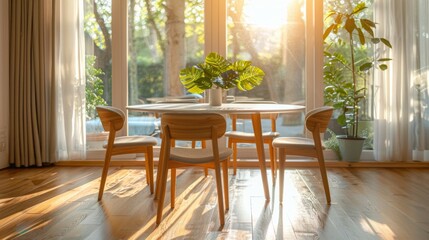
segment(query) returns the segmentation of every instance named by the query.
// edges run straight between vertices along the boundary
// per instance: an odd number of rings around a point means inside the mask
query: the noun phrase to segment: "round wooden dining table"
[[[207,113],[230,114],[251,114],[252,118],[252,124],[256,142],[256,147],[261,174],[265,197],[267,201],[271,199],[270,198],[266,169],[266,162],[262,134],[261,117],[261,113],[287,113],[303,111],[306,107],[301,105],[284,104],[238,103],[225,103],[220,106],[212,106],[207,103],[200,103],[196,104],[188,103],[158,103],[156,104],[148,104],[127,106],[128,111],[138,112],[165,113]]]

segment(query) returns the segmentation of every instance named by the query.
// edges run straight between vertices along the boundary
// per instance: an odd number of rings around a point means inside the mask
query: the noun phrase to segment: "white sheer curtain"
[[[376,71],[375,84],[378,90],[374,99],[375,111],[374,134],[374,149],[375,159],[379,161],[392,161],[429,160],[429,123],[428,100],[429,42],[429,0],[400,0],[396,1],[384,0],[374,0],[375,22],[377,22],[377,36],[382,36],[390,40],[393,46],[387,55],[394,59],[389,63],[390,69],[384,72]]]
[[[55,72],[55,92],[56,126],[57,160],[85,159],[86,155],[85,146],[85,138],[86,134],[85,127],[85,73],[84,42],[83,19],[83,1],[73,0],[55,0],[55,54],[54,58]]]

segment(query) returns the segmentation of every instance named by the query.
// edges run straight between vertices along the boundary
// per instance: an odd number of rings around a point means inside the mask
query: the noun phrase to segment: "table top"
[[[147,101],[154,103],[169,103],[167,102],[176,103],[196,103],[200,101],[202,99],[192,98],[182,98],[166,97],[162,98],[163,97],[159,98],[148,98]]]
[[[219,113],[223,114],[234,113],[277,113],[296,112],[303,111],[306,107],[301,105],[283,104],[268,104],[236,103],[225,103],[220,106],[212,106],[207,103],[200,103],[196,104],[188,103],[159,103],[155,104],[150,104],[136,105],[126,106],[129,111],[153,112],[162,113],[176,112],[187,113],[195,113],[199,112],[212,113]]]

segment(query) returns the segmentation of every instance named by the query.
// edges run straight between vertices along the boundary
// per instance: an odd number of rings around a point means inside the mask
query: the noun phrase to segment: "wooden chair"
[[[198,97],[194,97],[195,95],[186,95],[176,98],[168,98],[161,101],[157,101],[156,103],[178,103],[176,104],[185,103],[193,104],[195,103],[199,103],[199,101],[198,95],[196,95]],[[160,121],[162,114],[158,113],[154,113],[157,120],[157,124],[156,124],[159,132],[159,136],[162,140],[162,133],[160,125]],[[207,147],[206,142],[205,140],[200,140],[201,142],[201,148],[205,148]],[[196,148],[197,142],[197,140],[192,140],[191,143],[192,148]],[[155,199],[157,199],[159,195],[159,188],[156,189]],[[204,167],[204,171],[206,178],[208,175],[208,169]],[[171,147],[176,147],[176,141],[172,140]],[[157,176],[156,182],[159,182],[160,175],[158,173]],[[198,101],[189,101],[187,100],[198,100]],[[189,96],[190,98],[187,97]]]
[[[284,164],[286,160],[286,155],[296,155],[317,158],[323,182],[327,203],[331,203],[330,193],[326,170],[324,160],[322,143],[320,134],[325,132],[333,112],[333,108],[327,106],[323,107],[317,108],[306,114],[305,126],[312,134],[312,139],[296,137],[282,137],[276,138],[273,142],[273,146],[279,149],[279,176],[280,188],[279,199],[281,204],[283,200],[284,174]]]
[[[155,102],[158,103],[179,103],[177,104],[183,103],[187,103],[191,104],[195,103],[199,103],[199,98],[186,98],[187,95],[186,95],[176,99],[171,99]],[[191,143],[192,148],[196,148],[196,146],[197,140],[193,140]],[[201,142],[201,146],[202,148],[206,148],[206,142],[202,140]],[[160,119],[161,115],[162,114],[156,113],[155,112],[155,117],[159,119]],[[175,141],[173,141],[173,147],[175,147]],[[198,101],[188,101],[189,99],[192,100],[198,100]],[[160,131],[160,138],[162,138],[162,134]],[[189,95],[191,96],[193,96],[194,95]],[[207,177],[207,174],[206,175]]]
[[[150,191],[152,194],[154,190],[153,169],[153,146],[157,145],[157,141],[156,138],[148,136],[126,136],[116,137],[116,132],[123,128],[125,115],[120,109],[108,106],[97,106],[97,111],[104,129],[105,131],[109,131],[108,141],[103,146],[106,150],[105,158],[100,185],[98,199],[100,201],[103,195],[106,180],[111,158],[113,155],[117,155],[135,153],[145,153],[145,159],[146,179],[150,187]]]
[[[215,169],[215,174],[218,198],[218,203],[220,223],[223,226],[225,222],[224,217],[225,210],[229,209],[228,180],[228,160],[232,153],[230,149],[219,149],[218,142],[218,138],[222,137],[226,130],[226,122],[223,116],[216,114],[196,114],[162,113],[161,123],[163,134],[161,149],[162,158],[161,162],[160,179],[160,193],[156,223],[159,224],[162,218],[162,213],[167,181],[168,169],[171,169],[171,208],[174,208],[175,200],[176,168],[188,167],[195,166]],[[201,149],[187,148],[176,148],[172,146],[172,140],[182,140],[186,141],[199,140],[211,140],[212,144],[212,148]],[[224,193],[222,192],[221,171],[221,163],[223,170]],[[225,197],[225,209],[224,207],[223,194]]]
[[[233,174],[236,175],[237,163],[237,153],[238,151],[237,144],[242,143],[255,143],[255,138],[254,134],[237,130],[237,121],[242,120],[251,120],[251,114],[229,114],[232,121],[232,131],[225,132],[225,136],[228,137],[228,147],[233,149]],[[272,172],[273,182],[274,184],[274,180],[276,171],[276,163],[275,165],[276,158],[274,149],[272,145],[273,140],[280,135],[276,129],[276,120],[279,114],[275,113],[268,113],[264,114],[261,114],[261,119],[271,120],[271,132],[263,132],[262,136],[264,144],[268,144],[270,157],[270,164]],[[276,104],[276,102],[270,101],[237,101],[233,103],[263,104]]]

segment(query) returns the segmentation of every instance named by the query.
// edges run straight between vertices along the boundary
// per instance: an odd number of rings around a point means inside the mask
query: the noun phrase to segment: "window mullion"
[[[226,12],[226,0],[205,0],[205,53],[206,55],[211,52],[216,52],[223,56],[226,56],[226,33],[227,29],[226,24],[227,19]]]
[[[127,25],[127,11],[128,1],[118,0],[112,0],[112,70],[112,105],[121,109],[126,113],[126,107],[128,104],[128,63],[127,59],[128,57],[127,44],[128,40]],[[129,129],[125,127],[121,130],[120,135],[126,135]],[[127,121],[123,125],[128,126]]]

